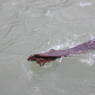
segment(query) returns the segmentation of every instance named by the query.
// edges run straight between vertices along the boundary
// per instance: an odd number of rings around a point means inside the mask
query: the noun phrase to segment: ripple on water
[[[93,66],[95,63],[95,54],[91,53],[86,54],[82,59],[81,57],[80,62],[88,64],[89,66]]]

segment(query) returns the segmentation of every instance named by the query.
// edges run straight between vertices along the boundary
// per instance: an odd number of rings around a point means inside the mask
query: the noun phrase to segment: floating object
[[[38,54],[34,54],[30,56],[29,56],[27,60],[30,61],[36,61],[38,65],[39,64],[41,66],[43,66],[45,63],[50,62],[62,57],[66,57],[71,56],[77,54],[83,53],[88,51],[91,50],[95,50],[95,40],[91,40],[87,42],[86,42],[71,48],[63,50],[57,50],[51,49],[47,52]]]

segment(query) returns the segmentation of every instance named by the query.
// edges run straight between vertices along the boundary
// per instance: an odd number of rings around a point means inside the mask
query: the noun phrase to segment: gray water
[[[0,95],[95,95],[95,51],[66,58],[63,58],[47,64],[43,67],[41,67],[37,64],[32,62],[27,62],[27,57],[35,53],[47,51],[47,50],[52,48],[56,49],[60,49],[69,48],[74,46],[80,43],[87,41],[91,39],[95,39],[95,0],[0,0]]]

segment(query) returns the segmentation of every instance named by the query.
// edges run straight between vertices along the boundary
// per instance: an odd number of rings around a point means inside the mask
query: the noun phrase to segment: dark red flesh
[[[67,49],[63,50],[56,50],[52,49],[47,52],[38,54],[36,54],[29,56],[27,60],[30,61],[35,61],[41,66],[43,66],[45,63],[50,62],[62,57],[67,57],[71,55],[77,54],[89,51],[90,50],[94,50],[95,48],[95,40],[90,40],[90,41],[83,43],[72,48]]]

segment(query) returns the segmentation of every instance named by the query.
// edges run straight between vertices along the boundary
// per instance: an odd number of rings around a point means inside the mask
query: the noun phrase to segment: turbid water
[[[27,61],[27,57],[30,55],[35,53],[47,51],[47,50],[52,48],[56,49],[60,49],[69,48],[81,43],[87,41],[91,39],[95,39],[95,1],[93,0],[0,0],[0,95],[95,95],[95,51],[84,54],[79,55],[61,59],[55,61],[45,65],[44,67],[40,67],[38,64],[32,63]]]

